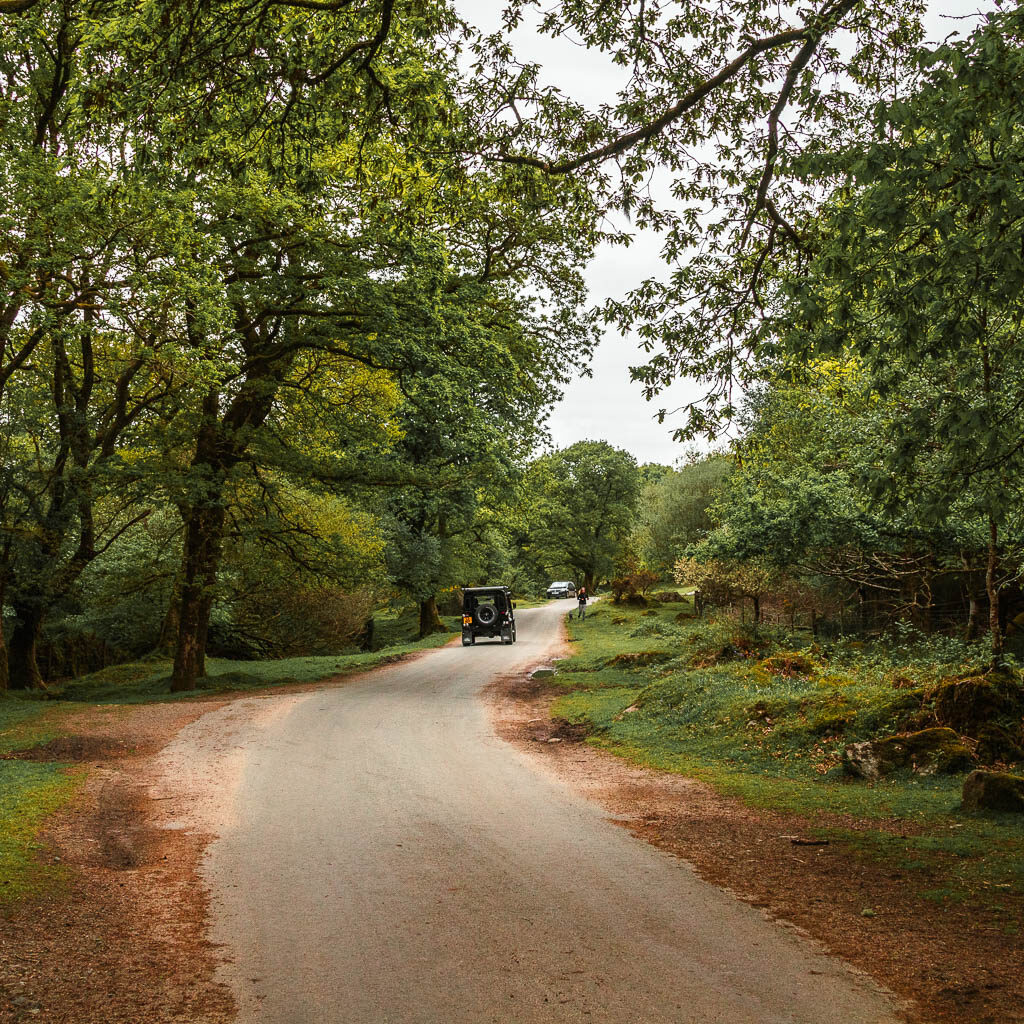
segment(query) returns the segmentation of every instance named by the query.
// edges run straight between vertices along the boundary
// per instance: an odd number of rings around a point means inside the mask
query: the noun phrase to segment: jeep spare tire
[[[475,614],[477,622],[483,626],[489,626],[494,624],[497,619],[497,610],[493,605],[479,605]]]

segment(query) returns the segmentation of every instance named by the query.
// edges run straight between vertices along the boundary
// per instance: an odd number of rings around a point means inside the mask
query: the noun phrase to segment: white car
[[[549,598],[564,598],[576,596],[576,589],[575,584],[571,581],[562,581],[558,582],[554,582],[547,588],[546,595]]]

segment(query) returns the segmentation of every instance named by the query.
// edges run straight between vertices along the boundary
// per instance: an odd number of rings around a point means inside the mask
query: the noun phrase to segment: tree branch
[[[620,136],[611,142],[572,159],[557,162],[529,156],[503,155],[498,158],[502,162],[516,165],[536,167],[550,174],[567,174],[583,166],[617,156],[654,137],[697,105],[710,94],[734,77],[755,57],[760,54],[807,38],[810,29],[806,26],[799,29],[793,29],[753,42],[737,57],[716,74],[683,97],[660,116],[648,124]],[[845,0],[852,6],[857,0]]]

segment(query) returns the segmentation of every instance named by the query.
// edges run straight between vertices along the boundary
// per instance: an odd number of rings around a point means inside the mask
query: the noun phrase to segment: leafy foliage
[[[652,482],[646,484],[639,500],[638,521],[633,541],[642,562],[660,575],[668,575],[677,560],[689,546],[698,543],[714,525],[708,510],[722,491],[732,469],[729,459],[722,456],[711,456],[668,471]]]
[[[629,453],[614,448],[606,442],[581,441],[567,448],[536,459],[530,466],[524,483],[529,519],[530,559],[553,578],[577,575],[592,590],[596,581],[609,573],[630,532],[640,491],[640,476],[635,459]]]
[[[594,345],[580,269],[599,237],[594,203],[583,184],[553,183],[534,169],[478,161],[488,113],[468,100],[458,62],[467,32],[443,0],[421,3],[155,2],[143,4],[27,3],[0,10],[0,194],[4,206],[0,278],[0,522],[0,605],[9,607],[11,678],[18,688],[42,684],[36,651],[47,619],[104,636],[127,635],[129,651],[153,641],[176,648],[175,688],[189,688],[203,675],[208,634],[245,633],[279,651],[298,641],[301,613],[271,629],[274,591],[352,611],[345,639],[367,603],[366,583],[398,585],[407,596],[426,600],[463,570],[453,539],[477,528],[482,486],[514,474],[549,403]],[[98,603],[117,588],[148,601]],[[387,578],[380,545],[386,537],[393,576]],[[268,572],[277,582],[253,593]],[[346,515],[357,531],[336,528]]]

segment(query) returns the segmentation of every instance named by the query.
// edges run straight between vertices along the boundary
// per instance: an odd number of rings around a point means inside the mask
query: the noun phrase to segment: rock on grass
[[[991,810],[1007,812],[1024,813],[1024,777],[1003,773],[975,770],[965,780],[962,792],[962,807],[967,810]]]
[[[1024,684],[1016,672],[1002,671],[969,676],[948,680],[939,686],[934,695],[935,714],[938,721],[968,735],[977,735],[979,729],[997,719],[1005,717],[1018,722],[1024,713]]]
[[[872,781],[901,769],[909,768],[920,774],[952,773],[970,768],[973,762],[970,751],[955,731],[948,728],[932,728],[917,732],[847,745],[843,753],[843,767],[849,774]]]

